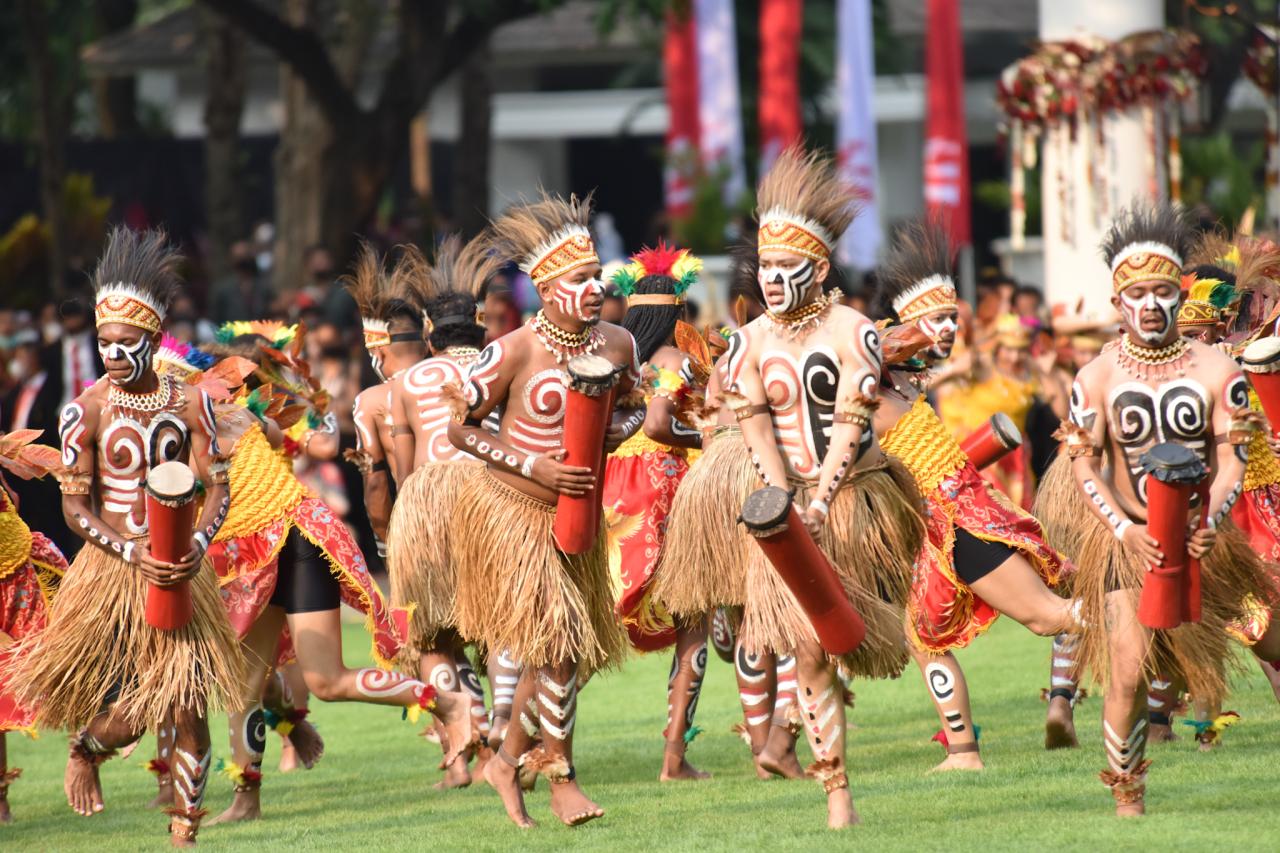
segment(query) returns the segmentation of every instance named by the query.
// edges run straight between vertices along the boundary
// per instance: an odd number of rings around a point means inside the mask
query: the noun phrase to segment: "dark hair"
[[[730,303],[738,297],[742,296],[763,306],[764,301],[758,278],[759,260],[755,242],[738,244],[730,247],[731,267],[729,290]]]
[[[393,296],[388,298],[383,307],[382,313],[389,325],[402,323],[408,325],[412,330],[420,332],[424,327],[422,313],[417,303],[411,300]]]
[[[1202,280],[1212,278],[1234,286],[1237,280],[1235,274],[1226,270],[1219,266],[1212,264],[1199,264],[1186,271],[1195,275],[1198,280]]]
[[[1109,266],[1125,248],[1135,243],[1146,242],[1157,242],[1168,246],[1183,259],[1187,259],[1195,235],[1187,213],[1167,203],[1155,204],[1138,201],[1119,213],[1103,238],[1099,248],[1104,260]]]
[[[1029,295],[1034,296],[1039,302],[1044,303],[1044,296],[1042,292],[1038,287],[1031,285],[1020,285],[1015,289],[1014,298],[1025,295]]]
[[[932,219],[913,219],[903,223],[898,227],[893,244],[876,276],[876,290],[871,305],[872,314],[879,319],[888,319],[896,323],[900,320],[893,306],[896,299],[924,280],[936,275],[951,276],[954,253],[946,229],[939,221]]]
[[[430,344],[435,351],[440,352],[452,346],[480,347],[483,343],[486,331],[485,327],[475,321],[476,305],[473,297],[467,293],[454,291],[427,301],[426,312],[434,326],[429,336]]]
[[[622,324],[634,337],[640,362],[647,362],[659,348],[669,340],[682,313],[681,305],[636,305],[628,309]],[[675,294],[676,280],[667,275],[647,275],[635,283],[635,294]]]

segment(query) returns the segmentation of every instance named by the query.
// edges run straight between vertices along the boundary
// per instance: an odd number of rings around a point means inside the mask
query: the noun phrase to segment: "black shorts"
[[[971,584],[981,579],[1017,553],[1006,544],[981,540],[962,528],[956,526],[954,548],[954,569],[958,577],[967,584]]]
[[[303,537],[296,528],[291,528],[279,555],[277,583],[268,604],[282,607],[287,614],[333,610],[340,607],[340,590],[338,582],[331,572],[324,554],[313,544]]]

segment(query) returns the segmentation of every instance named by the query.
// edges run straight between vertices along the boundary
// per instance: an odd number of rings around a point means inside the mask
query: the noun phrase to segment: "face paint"
[[[556,309],[562,314],[588,323],[597,322],[600,316],[598,309],[589,309],[585,304],[590,297],[599,297],[603,292],[603,282],[597,278],[592,278],[582,282],[570,282],[563,278],[556,281],[551,296]]]
[[[931,315],[920,319],[917,323],[917,327],[929,337],[935,345],[929,348],[928,355],[935,359],[944,359],[948,357],[954,344],[955,338],[958,332],[957,318],[953,315]]]
[[[130,367],[130,373],[120,381],[111,376],[112,383],[121,386],[129,385],[138,381],[144,374],[151,361],[151,354],[152,344],[150,336],[143,335],[135,344],[129,345],[116,342],[98,346],[99,353],[104,363],[111,361],[126,361]]]
[[[380,350],[381,348],[368,351],[373,371],[381,382],[386,382],[386,376],[384,375],[382,366],[383,360],[383,355]]]
[[[1170,295],[1161,297],[1153,290],[1144,295],[1133,297],[1124,292],[1120,293],[1120,300],[1126,323],[1130,331],[1145,343],[1154,345],[1160,343],[1174,324],[1181,294],[1175,291]],[[1142,325],[1142,315],[1146,312],[1154,310],[1160,312],[1163,321],[1158,330],[1143,330]]]
[[[800,306],[814,279],[815,270],[814,263],[806,258],[799,266],[789,269],[777,267],[767,271],[762,267],[758,274],[758,280],[770,310],[776,313],[786,313],[794,310]],[[782,291],[780,295],[770,293],[770,288],[766,285],[780,286]]]

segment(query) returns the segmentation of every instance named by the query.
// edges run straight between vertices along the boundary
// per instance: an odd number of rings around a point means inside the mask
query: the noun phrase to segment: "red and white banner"
[[[663,58],[666,101],[669,115],[669,124],[666,136],[666,160],[664,174],[665,201],[668,214],[674,217],[687,215],[691,208],[699,155],[699,105],[696,38],[693,16],[686,10],[683,15],[671,10],[667,16]]]
[[[724,197],[727,203],[737,203],[746,191],[733,2],[729,0],[693,0],[697,50],[697,67],[700,129],[699,142],[704,167],[714,172],[724,170]]]
[[[874,112],[874,45],[871,0],[839,0],[837,27],[837,158],[842,179],[857,189],[862,209],[842,238],[837,255],[842,264],[865,270],[874,268],[883,238],[878,207],[878,169],[876,124]]]
[[[758,113],[761,144],[761,173],[766,172],[783,149],[801,140],[802,130],[799,84],[799,59],[803,14],[803,0],[761,0],[759,23],[760,40]]]
[[[924,187],[927,212],[945,223],[956,246],[970,245],[971,241],[968,151],[964,112],[963,55],[958,0],[928,0],[926,23],[926,125],[924,159]]]

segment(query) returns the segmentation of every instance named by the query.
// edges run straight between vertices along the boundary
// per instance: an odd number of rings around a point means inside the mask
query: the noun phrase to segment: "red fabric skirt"
[[[47,623],[50,602],[56,581],[67,569],[67,561],[57,547],[41,533],[31,531],[32,541],[29,559],[0,580],[0,631],[15,641],[41,630]],[[34,733],[34,721],[37,709],[19,706],[10,695],[2,677],[0,677],[0,731],[23,731]],[[11,640],[4,640],[6,647],[0,651],[0,674],[6,670],[13,645]]]
[[[908,623],[918,648],[937,654],[965,646],[990,627],[999,614],[958,577],[954,564],[955,529],[961,528],[979,540],[1004,544],[1023,555],[1048,586],[1055,586],[1071,568],[1064,558],[1047,545],[1039,522],[986,483],[971,463],[967,463],[927,497],[927,539],[914,565],[911,599],[908,608]]]
[[[676,642],[674,622],[665,607],[651,595],[652,581],[665,535],[667,520],[677,488],[688,470],[688,463],[683,457],[667,452],[650,451],[632,455],[607,457],[602,495],[607,531],[607,550],[610,570],[617,595],[616,611],[626,628],[631,644],[640,651],[657,651]]]
[[[343,602],[366,614],[366,627],[373,634],[373,653],[380,666],[388,667],[407,637],[408,610],[389,607],[371,576],[360,548],[341,519],[321,500],[307,496],[288,517],[269,524],[253,534],[213,543],[208,552],[220,579],[221,595],[233,627],[243,639],[268,604],[277,583],[279,553],[290,531],[294,529],[323,553],[339,585]],[[286,661],[294,657],[286,641],[281,643],[279,661]]]
[[[1280,563],[1280,484],[1272,484],[1243,492],[1240,499],[1232,510],[1232,518],[1236,525],[1248,538],[1252,546],[1263,560],[1273,563]]]

